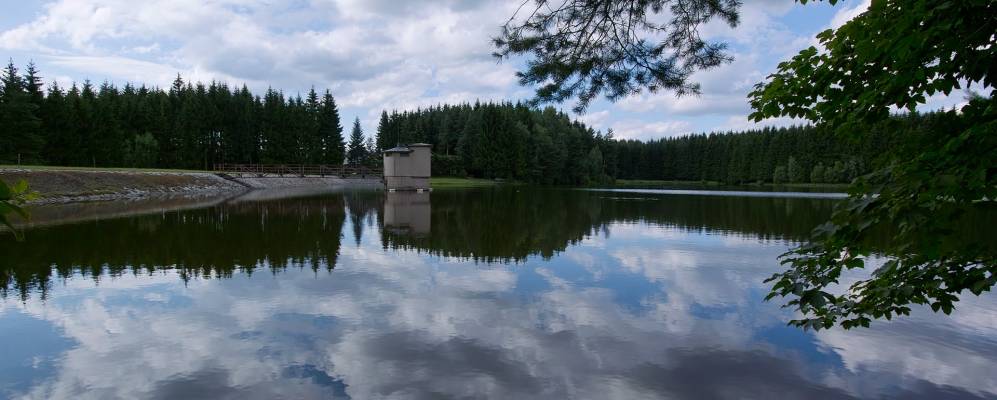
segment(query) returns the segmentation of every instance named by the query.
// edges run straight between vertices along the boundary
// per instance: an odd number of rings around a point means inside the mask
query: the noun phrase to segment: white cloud
[[[578,117],[578,120],[595,129],[603,129],[607,127],[606,122],[610,115],[609,110],[603,110],[601,111],[593,112],[584,114]]]
[[[371,134],[383,109],[411,109],[443,103],[514,100],[530,97],[533,89],[518,86],[514,75],[522,60],[495,61],[489,39],[520,3],[501,0],[458,1],[264,0],[54,0],[41,7],[40,11],[11,26],[0,26],[0,49],[37,60],[44,73],[64,84],[66,78],[138,82],[161,86],[168,85],[178,72],[193,80],[217,80],[262,90],[271,85],[293,95],[312,87],[332,89],[349,120],[357,114]],[[704,38],[729,42],[735,63],[694,74],[693,80],[702,84],[703,95],[679,97],[670,92],[634,96],[613,104],[599,99],[581,119],[602,131],[613,128],[620,136],[647,139],[716,129],[718,120],[740,120],[751,111],[746,98],[753,84],[762,81],[777,63],[812,42],[814,32],[786,20],[818,12],[821,7],[774,0],[747,1],[741,9],[741,24],[733,29],[717,20],[700,28]],[[853,5],[841,4],[829,21],[826,12],[814,26],[838,26],[868,7],[869,0]]]
[[[758,122],[751,120],[744,116],[731,116],[726,121],[715,128],[716,131],[742,131],[750,129],[758,129],[768,127],[787,127],[797,125],[807,125],[810,121],[787,117],[768,118]]]
[[[46,5],[38,16],[13,27],[0,27],[0,48],[30,54],[43,70],[54,66],[81,79],[142,82],[161,86],[169,84],[178,72],[193,80],[219,80],[238,85],[245,83],[257,91],[272,86],[292,95],[313,86],[332,89],[341,105],[359,113],[369,128],[383,108],[418,108],[437,103],[516,98],[525,93],[516,85],[513,64],[497,64],[491,57],[490,36],[496,34],[502,19],[515,5],[497,0],[471,2],[319,1],[154,0],[138,2],[125,0],[58,0]]]
[[[843,25],[868,9],[871,4],[871,0],[862,0],[851,7],[844,6],[833,16],[829,25],[829,28],[836,29]]]
[[[665,137],[681,136],[692,132],[692,124],[686,121],[676,121],[646,122],[639,120],[624,120],[613,124],[614,136],[621,139],[631,139],[646,140]]]

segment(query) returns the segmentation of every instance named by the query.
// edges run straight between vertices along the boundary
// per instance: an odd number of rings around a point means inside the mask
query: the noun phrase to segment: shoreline
[[[27,203],[28,206],[77,203],[117,201],[133,201],[159,197],[164,198],[176,197],[201,198],[224,196],[232,197],[256,190],[279,189],[315,189],[356,186],[363,187],[380,186],[380,179],[344,179],[329,177],[225,177],[208,171],[187,171],[68,168],[54,167],[20,167],[6,166],[0,168],[0,179],[11,184],[26,179],[30,191],[38,193],[40,197]]]
[[[723,188],[756,189],[784,189],[787,191],[827,191],[846,192],[850,185],[847,183],[780,183],[778,184],[769,182],[757,183],[726,184],[721,182],[709,181],[686,181],[664,180],[629,180],[619,179],[611,184],[603,185],[603,187],[610,188],[616,188],[651,189],[677,187]]]
[[[90,202],[98,202],[124,200],[131,201],[154,197],[209,197],[219,195],[235,194],[248,188],[207,172],[138,171],[120,170],[70,169],[49,168],[43,169],[6,167],[0,169],[0,179],[11,184],[23,180],[28,182],[29,190],[38,194],[40,198],[27,202],[28,206]]]

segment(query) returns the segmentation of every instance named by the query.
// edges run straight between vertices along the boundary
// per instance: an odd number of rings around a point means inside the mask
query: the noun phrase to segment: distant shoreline
[[[764,191],[751,191],[714,189],[704,190],[682,189],[656,189],[634,188],[585,188],[586,191],[614,193],[633,193],[667,195],[720,196],[745,197],[799,198],[824,199],[843,199],[848,197],[846,193],[834,192]]]
[[[374,186],[373,180],[356,181],[325,177],[289,178],[269,177],[265,178],[247,177],[234,180],[224,178],[210,171],[132,168],[108,168],[0,165],[0,180],[11,183],[27,179],[30,190],[37,192],[41,197],[28,204],[32,205],[121,200],[135,200],[153,197],[207,197],[233,195],[257,189],[308,188],[360,185],[365,186]],[[757,189],[768,191],[803,192],[831,192],[842,193],[848,188],[847,184],[796,183],[784,184],[760,183],[731,185],[708,181],[636,180],[620,179],[611,184],[586,186],[582,188],[599,189],[662,189],[707,188],[713,190],[728,189],[732,190]],[[496,180],[450,177],[432,177],[432,187],[437,189],[486,187],[516,183]]]
[[[780,184],[768,183],[753,183],[729,184],[713,181],[689,181],[667,180],[633,180],[617,179],[614,184],[604,186],[611,188],[658,188],[675,186],[694,187],[712,187],[743,188],[787,189],[797,189],[845,192],[849,185],[845,183],[784,183]]]

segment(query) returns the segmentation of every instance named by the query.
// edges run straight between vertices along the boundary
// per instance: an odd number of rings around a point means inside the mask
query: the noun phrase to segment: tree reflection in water
[[[0,242],[8,261],[1,269],[5,299],[0,300],[0,372],[0,397],[69,398],[444,398],[848,398],[852,397],[955,398],[992,397],[997,391],[997,346],[993,341],[997,306],[991,297],[968,300],[947,320],[925,311],[869,330],[806,332],[784,326],[789,312],[762,300],[766,290],[762,280],[778,268],[775,258],[830,214],[833,199],[684,196],[511,187],[468,191],[436,191],[429,195],[358,192],[220,204],[207,208],[51,226],[28,231],[26,243]]]
[[[832,199],[674,196],[519,188],[510,190],[447,190],[430,194],[357,191],[319,196],[223,204],[205,208],[45,227],[30,231],[30,240],[19,244],[5,237],[0,240],[0,254],[8,254],[0,271],[0,295],[7,296],[12,290],[24,299],[33,290],[45,293],[53,277],[64,278],[77,274],[99,278],[100,274],[145,273],[176,268],[184,278],[229,277],[235,270],[250,273],[263,267],[275,273],[289,267],[333,270],[340,250],[344,218],[349,218],[355,244],[359,246],[365,224],[379,224],[383,249],[414,249],[435,255],[487,262],[520,262],[535,254],[547,259],[613,223],[647,223],[694,231],[707,231],[753,237],[768,240],[798,240],[830,213]]]

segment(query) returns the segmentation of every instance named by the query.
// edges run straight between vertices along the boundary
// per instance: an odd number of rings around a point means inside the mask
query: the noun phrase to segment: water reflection
[[[427,237],[431,230],[431,209],[430,194],[426,192],[389,192],[385,194],[384,207],[384,230],[394,235],[409,235],[419,237]]]
[[[386,193],[379,191],[353,191],[255,202],[250,196],[196,210],[173,210],[139,216],[80,222],[31,230],[27,241],[19,244],[8,237],[0,238],[0,254],[8,255],[0,269],[0,295],[7,297],[12,290],[24,299],[34,290],[44,295],[53,278],[66,278],[77,274],[98,278],[104,271],[115,277],[125,272],[150,273],[164,268],[180,270],[182,277],[228,277],[235,271],[252,272],[260,268],[277,271],[292,267],[331,270],[335,267],[347,218],[354,244],[360,247],[365,225],[379,228],[374,233],[384,249],[414,249],[435,255],[487,262],[522,262],[535,255],[548,259],[590,236],[607,232],[608,224],[617,223],[665,226],[698,233],[770,240],[796,240],[829,215],[833,202],[825,199],[806,199],[632,195],[624,196],[568,190],[522,190],[438,191],[431,195],[424,193]]]
[[[991,296],[969,300],[948,320],[925,312],[866,331],[807,333],[783,326],[788,312],[761,300],[777,255],[831,210],[827,199],[713,198],[516,189],[504,190],[434,192],[429,203],[368,192],[220,205],[210,208],[31,230],[24,245],[13,258],[3,269],[11,293],[0,305],[0,331],[59,338],[41,349],[8,352],[0,376],[0,397],[59,398],[430,398],[471,397],[514,398],[987,398],[997,393],[997,305]],[[18,346],[24,342],[1,335],[3,346]],[[416,235],[414,226],[432,227]]]

